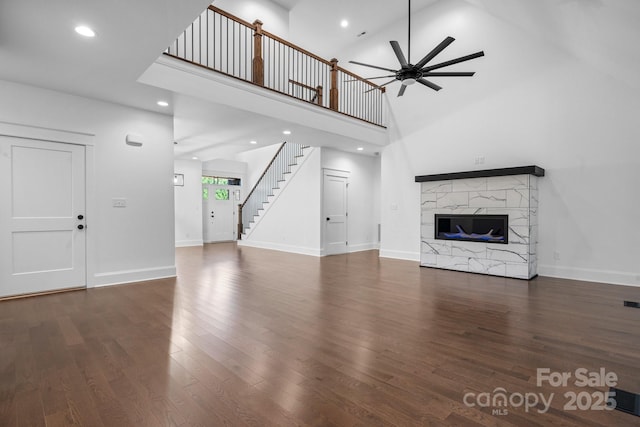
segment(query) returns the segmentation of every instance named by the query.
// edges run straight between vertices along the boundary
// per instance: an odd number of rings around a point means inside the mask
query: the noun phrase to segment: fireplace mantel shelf
[[[459,179],[477,178],[501,176],[519,175],[523,175],[527,174],[542,177],[545,175],[545,170],[537,166],[534,165],[530,166],[526,166],[503,168],[495,169],[479,170],[460,172],[437,174],[429,175],[415,176],[415,182],[422,182],[441,181]]]

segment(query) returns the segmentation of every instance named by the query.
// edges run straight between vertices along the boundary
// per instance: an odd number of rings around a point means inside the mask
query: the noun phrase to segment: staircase
[[[238,235],[239,239],[246,237],[264,214],[270,205],[277,197],[303,160],[305,155],[305,150],[311,148],[304,145],[284,142],[280,147],[271,161],[245,200],[239,207],[239,214],[240,222],[238,225]]]

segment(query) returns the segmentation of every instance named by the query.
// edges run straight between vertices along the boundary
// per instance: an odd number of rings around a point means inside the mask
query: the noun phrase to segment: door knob
[[[84,216],[81,214],[77,216],[77,219],[80,220],[84,219]]]
[[[84,225],[81,224],[76,227],[80,230],[83,230],[84,229]]]
[[[327,217],[326,220],[329,221],[330,219],[330,217]]]

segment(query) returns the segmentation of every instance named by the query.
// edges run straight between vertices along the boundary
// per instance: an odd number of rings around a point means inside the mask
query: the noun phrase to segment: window
[[[220,185],[227,186],[225,185],[236,186],[241,186],[241,179],[237,178],[220,177],[208,176],[202,176],[202,184],[216,185]]]
[[[215,192],[215,200],[229,200],[229,190],[227,189],[216,189]]]

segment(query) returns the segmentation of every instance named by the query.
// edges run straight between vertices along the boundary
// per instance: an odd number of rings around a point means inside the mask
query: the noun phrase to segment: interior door
[[[203,212],[204,218],[204,242],[209,243],[215,242],[230,241],[235,239],[234,203],[233,198],[233,193],[231,189],[218,186],[209,185],[205,184],[207,197],[204,201]]]
[[[348,178],[331,172],[325,171],[324,175],[323,198],[325,226],[324,231],[325,253],[328,255],[347,253],[347,202]]]
[[[86,286],[85,189],[85,155],[83,146],[0,136],[0,237],[0,296],[10,296]]]

